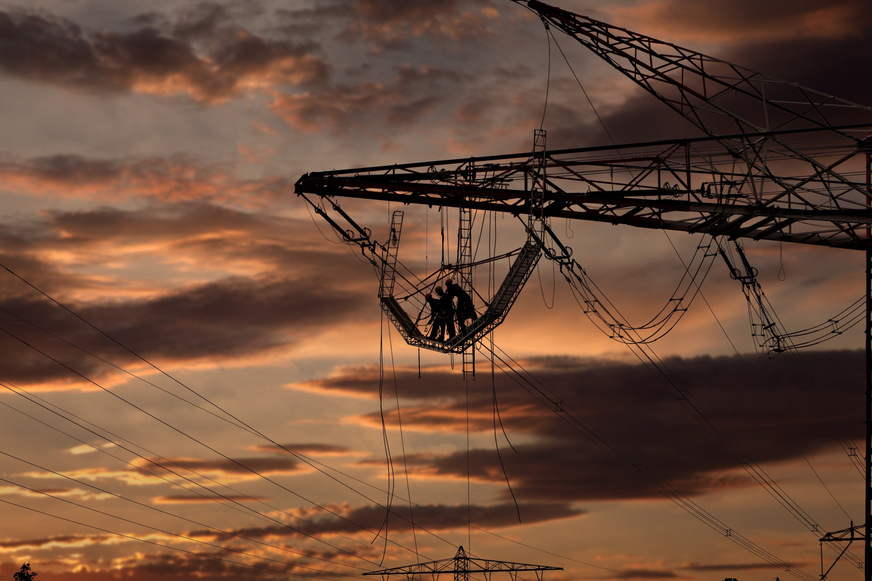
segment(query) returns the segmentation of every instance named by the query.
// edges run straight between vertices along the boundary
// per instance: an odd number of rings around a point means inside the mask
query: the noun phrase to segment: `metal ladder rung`
[[[387,297],[392,295],[396,277],[396,266],[398,250],[404,214],[400,209],[393,212],[390,233],[387,244],[381,281],[379,291],[379,297]]]

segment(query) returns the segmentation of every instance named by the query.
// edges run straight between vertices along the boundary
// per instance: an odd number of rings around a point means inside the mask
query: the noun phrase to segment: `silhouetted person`
[[[438,297],[436,306],[434,323],[429,338],[441,341],[445,340],[446,329],[447,330],[448,340],[453,339],[455,335],[454,318],[454,309],[452,299],[443,290],[441,286],[437,286],[435,292]]]
[[[451,299],[457,298],[456,312],[457,320],[461,332],[466,331],[466,320],[476,321],[477,317],[471,297],[468,293],[457,284],[453,282],[450,278],[446,284],[447,292],[447,296]]]
[[[433,325],[439,308],[439,299],[434,297],[433,297],[431,293],[425,293],[425,303],[429,308],[429,316],[427,324],[428,326]],[[423,307],[422,312],[423,314]]]

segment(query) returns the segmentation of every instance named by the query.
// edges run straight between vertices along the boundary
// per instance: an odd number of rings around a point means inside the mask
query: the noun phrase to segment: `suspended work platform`
[[[375,239],[371,230],[358,224],[336,201],[334,191],[314,186],[315,174],[306,174],[296,183],[296,193],[306,201],[316,213],[325,219],[345,243],[359,247],[363,255],[373,266],[380,281],[378,296],[382,310],[408,344],[444,353],[462,353],[464,357],[464,371],[473,371],[471,355],[477,342],[502,323],[544,253],[541,218],[530,219],[523,224],[527,232],[525,243],[520,247],[497,256],[490,256],[476,263],[472,262],[472,217],[465,201],[458,205],[459,215],[457,261],[453,264],[446,264],[444,259],[438,270],[425,275],[405,265],[397,258],[403,229],[404,210],[393,211],[386,240],[383,244]],[[505,270],[505,276],[497,289],[491,294],[492,286],[485,292],[475,286],[472,272],[476,265]],[[472,163],[461,169],[462,181],[478,185],[482,179],[493,186],[501,181],[493,175],[481,176]],[[435,174],[428,171],[428,188],[438,188],[441,180],[457,181],[446,171]],[[449,315],[448,323],[440,322],[438,300],[440,296],[447,296]],[[363,180],[383,168],[360,168],[354,172],[353,181]],[[524,213],[531,214],[534,206],[542,207],[542,195],[537,200],[525,202]],[[535,177],[527,183],[531,193],[542,186],[539,178]],[[381,188],[375,191],[365,187],[363,197],[380,198]],[[331,186],[344,178],[331,176],[322,175]],[[544,159],[544,153],[530,159]]]
[[[427,332],[429,321],[423,320],[420,314],[414,321],[394,295],[380,296],[381,307],[406,341],[411,345],[448,353],[460,353],[471,347],[479,340],[502,322],[537,264],[541,254],[539,244],[529,240],[519,251],[500,287],[482,313],[476,312],[476,318],[466,328],[461,330],[452,338],[440,340],[431,337]],[[392,285],[383,284],[381,288],[392,288]],[[406,297],[407,301],[413,297]]]
[[[434,581],[439,575],[452,574],[455,581],[469,581],[471,574],[482,574],[486,581],[490,580],[493,573],[508,573],[513,581],[517,579],[519,572],[535,573],[537,581],[542,581],[545,571],[552,570],[564,570],[560,567],[556,567],[512,562],[481,559],[468,556],[461,545],[455,556],[451,558],[380,570],[363,573],[363,575],[380,575],[384,578],[393,575],[405,575],[408,579],[420,575],[429,575]]]

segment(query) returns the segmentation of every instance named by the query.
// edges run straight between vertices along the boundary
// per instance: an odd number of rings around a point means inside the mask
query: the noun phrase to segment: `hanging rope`
[[[548,36],[553,40],[574,78],[578,86],[584,95],[593,112],[604,131],[611,144],[615,146],[615,141],[598,112],[591,99],[573,68],[569,60],[560,45],[554,37],[553,33],[543,19]],[[550,70],[550,43],[549,45],[549,72]]]
[[[518,501],[512,488],[511,483],[501,453],[497,435],[497,427],[498,425],[506,441],[513,452],[518,453],[512,444],[507,434],[500,414],[497,396],[495,373],[494,353],[494,344],[493,331],[489,335],[490,348],[488,353],[491,365],[492,398],[493,412],[493,425],[494,443],[501,469],[509,492],[515,507],[518,521],[521,522],[521,515]]]
[[[417,533],[415,524],[408,465],[405,444],[398,385],[394,355],[392,344],[391,334],[388,332],[388,340],[390,349],[391,361],[391,368],[395,395],[396,411],[398,427],[400,439],[403,464],[410,518],[410,523],[413,539],[413,543],[416,556],[420,556],[417,541]]]
[[[545,96],[542,115],[539,128],[541,131],[544,127],[549,97],[551,80],[551,44],[552,36],[550,32],[550,27],[547,22],[543,20],[543,22],[546,34],[547,48],[547,72],[545,92]]]
[[[384,393],[384,313],[381,311],[380,320],[379,365],[378,392],[379,396],[379,408],[386,463],[387,484],[386,489],[385,516],[375,536],[371,542],[375,542],[382,533],[385,541],[379,566],[383,565],[386,556],[389,520],[394,496],[395,476],[386,422],[383,397]]]
[[[466,395],[466,448],[467,470],[467,537],[468,535],[467,546],[468,550],[472,553],[471,536],[472,525],[471,510],[471,479],[470,434],[470,406],[469,383],[468,374],[464,379]]]

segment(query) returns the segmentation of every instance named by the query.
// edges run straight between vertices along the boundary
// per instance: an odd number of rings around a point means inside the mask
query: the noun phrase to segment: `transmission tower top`
[[[699,52],[552,6],[536,0],[511,0],[535,12],[547,27],[553,26],[583,45],[627,77],[710,136],[820,128],[838,131],[835,127],[859,122],[872,123],[872,108],[737,65]]]
[[[872,249],[872,109],[672,44],[532,0],[512,0],[537,14],[548,28],[558,29],[578,41],[692,124],[697,131],[683,139],[557,150],[546,148],[543,133],[535,135],[533,151],[306,173],[298,179],[294,190],[350,244],[358,246],[377,270],[381,307],[409,344],[439,351],[466,354],[476,342],[501,323],[542,255],[569,269],[582,269],[548,223],[557,217],[738,239],[765,240],[859,250]],[[395,210],[385,243],[377,241],[370,228],[360,225],[338,205],[339,197],[458,209],[457,260],[443,258],[439,270],[423,274],[397,260],[404,211]],[[471,248],[474,214],[502,213],[515,215],[528,240],[522,247],[500,256],[495,252],[480,263],[507,258],[503,283],[489,294],[477,292]],[[436,296],[450,280],[476,301],[457,322],[462,330],[455,336],[451,319],[446,338]],[[459,290],[447,302],[460,314]]]
[[[455,581],[468,581],[471,574],[482,574],[489,581],[492,573],[508,573],[514,581],[521,572],[534,573],[538,581],[542,580],[545,571],[554,570],[564,570],[558,567],[503,561],[481,559],[469,556],[461,545],[455,556],[451,558],[367,572],[362,575],[380,575],[384,577],[395,575],[403,575],[409,578],[418,575],[430,575],[432,579],[444,574],[452,574]]]

